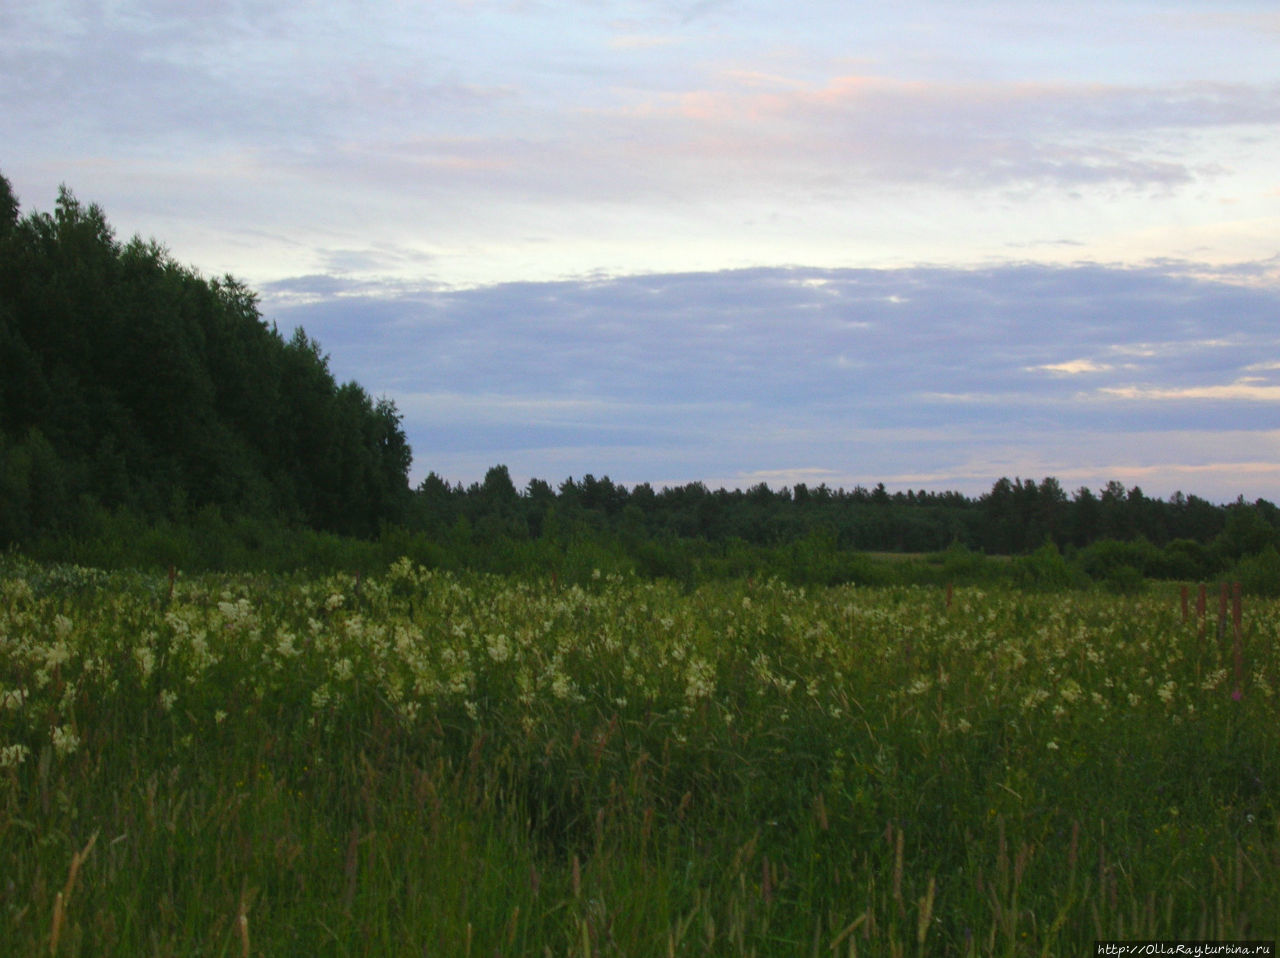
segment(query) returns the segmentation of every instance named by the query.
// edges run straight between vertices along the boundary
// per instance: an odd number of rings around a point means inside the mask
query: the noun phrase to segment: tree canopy
[[[53,212],[21,216],[10,183],[0,175],[0,433],[0,544],[76,527],[90,520],[96,510],[127,510],[143,518],[185,519],[207,508],[231,516],[270,517],[343,534],[366,535],[401,517],[407,500],[410,452],[394,402],[374,399],[355,382],[338,385],[318,344],[299,329],[288,339],[261,318],[255,293],[230,276],[209,280],[179,263],[156,241],[118,240],[98,205],[84,205],[63,186]]]

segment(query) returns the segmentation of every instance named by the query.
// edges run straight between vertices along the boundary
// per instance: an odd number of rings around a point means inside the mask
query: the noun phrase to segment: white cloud
[[[1280,94],[1259,22],[1273,15],[1247,6],[1192,30],[1184,16],[1143,17],[1112,4],[1075,5],[1070,16],[1040,4],[929,4],[906,17],[885,4],[855,16],[843,5],[818,2],[786,15],[762,6],[702,11],[651,5],[308,5],[293,1],[249,11],[240,4],[87,3],[11,5],[0,39],[1,140],[10,146],[7,171],[28,201],[50,198],[60,180],[129,219],[124,229],[163,236],[184,258],[262,282],[325,268],[323,251],[376,243],[425,256],[370,266],[455,285],[571,275],[803,263],[821,265],[980,262],[1016,251],[1057,261],[1076,255],[1251,260],[1273,255],[1280,208],[1273,196]],[[1248,216],[1225,211],[1221,199],[1248,198]]]
[[[1086,359],[1077,359],[1058,363],[1044,364],[1031,368],[1064,375],[1077,375],[1110,371],[1114,368],[1111,364],[1100,363]]]
[[[286,328],[300,322],[332,353],[339,374],[398,399],[416,455],[415,475],[429,470],[471,481],[476,463],[508,463],[514,475],[556,479],[590,472],[625,482],[826,482],[833,486],[887,482],[980,492],[1002,474],[1058,477],[1097,486],[1144,470],[1166,495],[1180,485],[1201,495],[1277,495],[1263,472],[1239,472],[1252,486],[1228,489],[1231,473],[1211,470],[1214,464],[1258,461],[1258,449],[1277,447],[1271,406],[1280,389],[1258,381],[1259,355],[1280,355],[1280,332],[1274,325],[1280,290],[1205,281],[1162,269],[1053,268],[1022,265],[981,270],[914,269],[886,270],[763,269],[506,284],[468,290],[409,290],[378,296],[355,285],[339,287],[330,300],[289,299],[289,283],[272,287],[269,316]],[[298,290],[313,298],[325,288],[315,279],[302,279]],[[1123,357],[1125,362],[1061,356]]]
[[[332,355],[337,373],[400,399],[419,464],[465,479],[518,453],[512,474],[607,472],[632,480],[828,475],[849,483],[902,480],[981,485],[1004,471],[1108,478],[1107,465],[1227,483],[1221,463],[1256,463],[1258,438],[1274,419],[1280,214],[1274,169],[1280,141],[1274,10],[1261,0],[1210,12],[1086,0],[1069,6],[1008,0],[900,5],[660,3],[271,4],[71,1],[0,8],[0,158],[26,209],[49,207],[61,182],[103,207],[122,235],[156,236],[208,276],[230,271],[263,290],[268,319],[304,324]],[[1230,441],[1206,440],[1227,416],[1241,430]],[[1267,493],[1267,471],[1239,471]]]
[[[1176,401],[1199,400],[1280,403],[1280,386],[1259,385],[1252,381],[1237,381],[1229,384],[1202,386],[1159,387],[1143,386],[1103,387],[1098,392],[1121,399],[1135,400]]]

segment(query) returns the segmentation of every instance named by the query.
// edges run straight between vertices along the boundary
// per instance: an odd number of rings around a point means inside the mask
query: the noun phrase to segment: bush
[[[1107,539],[1096,542],[1078,552],[1076,561],[1083,572],[1096,582],[1114,583],[1128,581],[1136,573],[1139,578],[1151,573],[1159,564],[1161,552],[1144,537],[1132,540],[1126,541]]]
[[[1192,539],[1178,539],[1171,542],[1155,555],[1147,572],[1155,578],[1190,581],[1203,581],[1211,578],[1220,570],[1220,566],[1209,549],[1204,545]]]
[[[1085,577],[1081,570],[1068,563],[1052,540],[1048,540],[1040,548],[1030,555],[1013,560],[1012,577],[1015,584],[1027,588],[1050,591],[1079,587]]]
[[[1239,582],[1243,590],[1252,595],[1269,596],[1280,596],[1280,554],[1274,546],[1268,546],[1260,552],[1244,558],[1237,563],[1231,574],[1232,579]]]

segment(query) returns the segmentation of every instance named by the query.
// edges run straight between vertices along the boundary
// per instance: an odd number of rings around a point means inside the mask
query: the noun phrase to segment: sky
[[[1218,501],[1280,497],[1280,8],[1267,2],[770,0],[364,0],[0,2],[0,167],[27,212],[52,209],[60,185],[101,206],[120,237],[154,238],[207,277],[230,273],[259,291],[262,314],[287,334],[299,325],[321,343],[335,375],[395,401],[414,452],[413,483],[432,473],[466,485],[503,463],[518,483],[593,475],[628,484],[872,486],[985,493],[999,477],[1058,478],[1068,491],[1120,481],[1159,498],[1181,491]]]

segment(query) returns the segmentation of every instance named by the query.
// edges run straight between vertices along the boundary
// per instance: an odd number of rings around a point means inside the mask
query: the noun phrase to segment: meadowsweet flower
[[[321,685],[314,690],[311,697],[311,703],[314,710],[319,711],[324,710],[330,703],[332,696],[330,689],[327,685]]]
[[[1206,675],[1201,684],[1201,689],[1205,691],[1212,691],[1220,686],[1225,679],[1228,673],[1226,668],[1221,668]]]
[[[242,598],[232,601],[230,596],[224,594],[223,600],[218,603],[218,609],[229,627],[235,627],[247,624],[252,620],[252,608],[247,598]]]
[[[0,598],[4,599],[6,604],[13,606],[25,605],[34,601],[34,595],[28,582],[22,578],[17,578],[5,582],[0,588]]]
[[[80,744],[80,740],[71,727],[66,725],[51,727],[51,739],[56,753],[61,757],[69,756],[77,750]]]
[[[170,690],[166,689],[159,692],[159,700],[162,707],[166,712],[171,711],[173,706],[176,701],[177,697],[176,693]]]
[[[0,768],[12,768],[21,765],[29,755],[30,749],[25,745],[19,744],[0,747]]]
[[[300,650],[295,645],[295,636],[290,632],[281,629],[277,636],[276,650],[277,654],[284,658],[291,658],[300,654]]]
[[[551,687],[552,693],[554,697],[560,700],[566,700],[571,696],[574,690],[574,686],[572,680],[562,672],[557,670],[552,678]]]
[[[686,680],[685,697],[687,701],[691,703],[700,699],[710,697],[714,690],[715,678],[714,667],[708,662],[700,658],[695,657],[689,661],[685,675]]]
[[[1027,693],[1022,702],[1022,709],[1027,710],[1033,708],[1046,699],[1049,698],[1049,694],[1046,690],[1037,688]]]
[[[490,658],[496,663],[501,663],[505,662],[510,658],[511,652],[511,647],[506,635],[500,633],[494,636],[490,636],[487,645],[487,650]]]
[[[1252,673],[1252,681],[1255,687],[1265,696],[1269,698],[1275,693],[1268,680],[1264,669],[1260,667]]]
[[[926,693],[932,688],[933,684],[932,678],[921,676],[916,678],[906,690],[908,695],[918,696]]]
[[[1160,686],[1157,692],[1157,694],[1161,701],[1167,704],[1173,699],[1176,683],[1171,679]]]
[[[14,711],[21,709],[28,696],[27,690],[23,688],[10,689],[0,690],[0,708],[7,710]]]
[[[67,663],[70,659],[71,655],[70,650],[62,640],[52,645],[45,647],[44,651],[44,655],[47,668],[51,669],[57,666]]]

